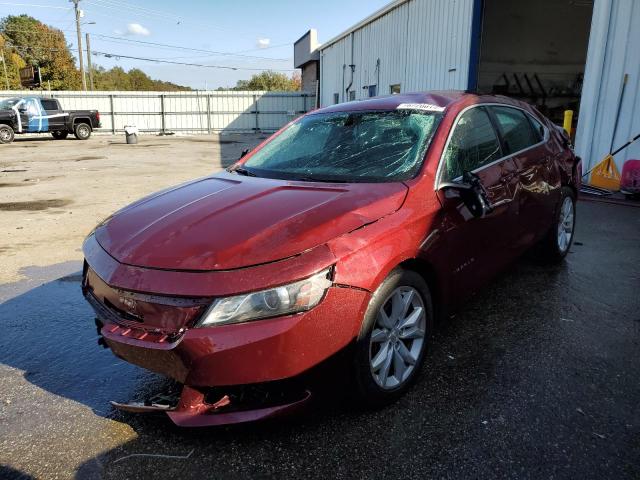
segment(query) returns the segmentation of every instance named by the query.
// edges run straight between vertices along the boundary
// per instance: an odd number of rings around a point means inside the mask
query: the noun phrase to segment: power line
[[[121,58],[138,60],[152,62],[188,66],[219,69],[236,70],[263,71],[269,69],[261,68],[242,67],[230,66],[213,65],[182,62],[178,62],[154,58],[137,57],[113,53],[96,51],[94,49],[91,53],[95,55],[101,55],[107,58],[114,58],[118,59]],[[296,71],[296,69],[271,69],[275,71]]]
[[[225,56],[274,61],[280,61],[287,62],[291,61],[290,59],[266,57],[265,56],[247,55],[241,54],[244,52],[224,52],[180,46],[132,39],[121,37],[117,37],[101,34],[92,33],[92,36],[101,39],[102,41],[121,44],[135,43],[152,47],[199,52],[208,54],[201,57],[214,56]],[[6,29],[3,31],[12,32],[29,33],[39,35],[51,35],[49,36],[59,35],[55,32],[40,32],[36,30],[20,29]],[[270,47],[266,47],[265,49],[285,46],[290,44],[283,44]],[[68,30],[56,29],[60,31],[70,33],[76,30]],[[256,50],[247,50],[247,52],[252,51],[264,49],[254,49]],[[187,57],[174,57],[177,58],[189,58]],[[191,57],[194,58],[202,58],[200,57]]]
[[[154,10],[129,4],[116,0],[91,0],[91,4],[95,7],[118,11],[121,12],[123,8],[135,13],[142,15],[152,15],[171,23],[178,25],[186,24],[193,25],[209,30],[213,29],[238,34],[238,28],[231,29],[208,23],[207,24],[193,21],[180,16],[178,14],[166,11]],[[264,34],[258,32],[259,36]]]
[[[234,56],[253,59],[258,59],[274,61],[290,61],[290,59],[274,58],[259,56],[238,54],[238,53],[214,51],[210,50],[174,45],[160,43],[116,37],[100,34],[93,34],[93,36],[103,39],[109,39],[147,45],[168,48],[198,52],[226,56]]]
[[[66,10],[70,10],[73,8],[69,7],[65,7],[50,5],[33,4],[17,3],[1,2],[0,5],[15,6],[35,7],[46,8],[59,9]]]

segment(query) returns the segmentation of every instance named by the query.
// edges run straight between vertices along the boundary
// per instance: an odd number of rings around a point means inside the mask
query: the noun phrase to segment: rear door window
[[[484,107],[475,107],[462,114],[455,127],[445,151],[443,159],[444,164],[443,181],[451,181],[461,176],[466,171],[472,171],[499,159],[502,155],[500,143],[488,113]]]
[[[47,111],[56,111],[58,110],[58,106],[56,100],[52,100],[42,99],[41,102],[43,108]]]
[[[509,155],[528,148],[540,142],[540,139],[534,130],[530,121],[524,112],[518,109],[507,107],[497,107],[493,106],[492,110],[497,120],[504,142],[506,151],[504,155]]]
[[[542,141],[544,139],[545,135],[545,129],[543,125],[535,118],[531,115],[526,114],[528,115],[526,115],[530,122],[534,131],[534,133],[538,142]]]

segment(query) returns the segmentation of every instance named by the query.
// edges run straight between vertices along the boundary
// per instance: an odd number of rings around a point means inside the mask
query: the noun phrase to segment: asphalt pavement
[[[532,257],[523,258],[473,298],[437,332],[416,386],[396,404],[378,411],[361,411],[346,402],[343,388],[337,387],[303,415],[281,421],[232,427],[185,430],[174,427],[166,417],[117,414],[107,402],[141,397],[164,383],[162,378],[120,361],[97,345],[92,312],[81,296],[78,261],[23,271],[29,279],[0,286],[0,478],[6,478],[378,478],[523,478],[640,479],[640,207],[580,201],[575,242],[564,264],[552,267],[538,264]]]

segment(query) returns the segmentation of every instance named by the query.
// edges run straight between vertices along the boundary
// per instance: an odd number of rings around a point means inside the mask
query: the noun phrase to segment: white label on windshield
[[[402,103],[397,106],[397,109],[406,109],[417,110],[437,112],[442,112],[444,109],[444,107],[440,107],[436,105],[431,104],[415,103]]]

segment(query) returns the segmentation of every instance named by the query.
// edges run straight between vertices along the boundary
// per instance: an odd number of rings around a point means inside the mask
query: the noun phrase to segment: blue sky
[[[318,28],[320,42],[326,41],[375,11],[387,4],[391,0],[322,0],[318,1],[292,0],[238,0],[186,1],[180,2],[165,0],[81,0],[80,4],[84,13],[82,30],[91,34],[92,51],[180,62],[258,69],[256,71],[203,68],[163,64],[122,58],[93,57],[93,62],[108,68],[118,65],[126,69],[140,68],[154,78],[202,89],[223,86],[234,86],[237,80],[248,78],[257,71],[265,69],[293,70],[293,42],[310,28]],[[66,0],[0,0],[0,16],[25,13],[64,31],[69,43],[76,47],[75,21],[71,3]],[[186,47],[182,50],[133,42],[150,42]],[[218,55],[210,51],[234,53],[238,55]],[[105,38],[98,35],[103,35],[117,38]]]

